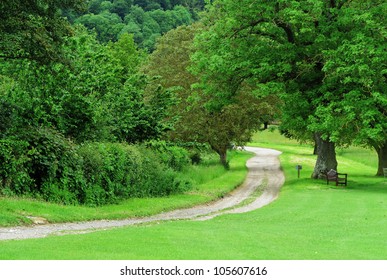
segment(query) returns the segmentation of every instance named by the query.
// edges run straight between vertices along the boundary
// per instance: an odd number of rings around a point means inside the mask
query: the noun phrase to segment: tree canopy
[[[283,98],[281,128],[299,139],[314,138],[321,147],[313,176],[318,177],[331,168],[338,169],[334,149],[335,144],[351,144],[355,138],[365,144],[370,138],[377,139],[379,147],[384,147],[386,138],[385,117],[385,100],[386,22],[383,16],[387,7],[385,1],[325,1],[321,0],[289,1],[243,1],[219,0],[210,5],[204,22],[210,28],[198,36],[197,43],[199,50],[194,56],[197,72],[202,74],[202,82],[207,93],[213,96],[214,104],[220,106],[232,102],[234,97],[238,95],[242,86],[247,83],[254,89],[253,94],[263,95],[275,93]],[[347,104],[355,95],[357,100],[363,100],[369,106],[364,106],[363,102]],[[353,131],[361,132],[357,137],[353,137]],[[353,112],[360,112],[354,117]]]
[[[5,0],[0,2],[0,33],[1,37],[0,44],[0,58],[13,59],[19,59],[24,58],[33,59],[42,63],[59,59],[61,54],[61,46],[65,37],[71,34],[71,27],[67,20],[63,19],[59,11],[63,9],[81,11],[83,8],[83,0],[70,0],[62,1],[58,0],[50,1],[46,0],[40,1]]]
[[[228,167],[227,151],[233,144],[244,145],[250,138],[253,132],[259,129],[263,121],[262,117],[273,113],[272,100],[268,97],[254,97],[248,93],[249,88],[245,87],[243,93],[235,99],[235,102],[215,111],[208,108],[209,96],[203,94],[202,88],[191,88],[195,84],[199,82],[198,77],[189,72],[191,63],[190,57],[194,51],[193,41],[195,34],[200,33],[201,29],[200,24],[187,27],[183,26],[169,32],[159,40],[146,68],[147,73],[154,76],[160,76],[158,81],[165,87],[174,88],[180,103],[175,106],[173,111],[178,120],[175,124],[174,129],[169,134],[170,139],[181,142],[195,142],[207,144],[218,154],[223,165]]]
[[[89,2],[88,13],[73,15],[67,14],[73,22],[85,25],[89,30],[93,30],[97,33],[97,37],[100,42],[105,43],[109,41],[116,41],[124,33],[134,34],[135,43],[141,48],[153,51],[157,39],[168,31],[181,25],[188,25],[197,19],[198,11],[202,9],[204,5],[203,1],[171,1],[167,0],[159,1],[126,1],[122,0],[108,1],[94,0]]]

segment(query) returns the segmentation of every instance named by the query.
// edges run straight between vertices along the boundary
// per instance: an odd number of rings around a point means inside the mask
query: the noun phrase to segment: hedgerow
[[[138,145],[129,145],[125,143],[86,143],[78,146],[54,130],[39,128],[31,131],[24,141],[0,140],[0,159],[3,163],[0,167],[0,194],[4,195],[29,196],[52,202],[66,204],[79,204],[95,206],[119,202],[121,200],[134,197],[145,197],[164,196],[183,191],[190,187],[189,183],[180,181],[177,177],[177,170],[181,170],[188,162],[188,154],[181,148],[153,149]]]

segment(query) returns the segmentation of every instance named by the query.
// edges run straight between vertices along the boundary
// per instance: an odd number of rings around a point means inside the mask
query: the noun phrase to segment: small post
[[[300,170],[302,169],[302,165],[296,165],[296,169],[298,172],[298,178],[300,178]]]

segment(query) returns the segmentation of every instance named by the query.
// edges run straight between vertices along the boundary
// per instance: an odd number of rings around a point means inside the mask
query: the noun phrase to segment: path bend
[[[249,147],[245,147],[245,150],[254,153],[253,157],[246,162],[248,173],[243,184],[223,198],[212,203],[197,206],[185,209],[181,209],[163,213],[148,217],[119,220],[103,220],[83,222],[52,224],[28,226],[22,226],[6,228],[0,228],[0,240],[42,238],[51,235],[76,234],[85,233],[93,231],[126,226],[157,221],[184,219],[199,220],[207,220],[225,213],[241,213],[251,211],[267,205],[276,199],[283,184],[285,178],[280,166],[279,158],[280,152],[272,149]],[[256,192],[258,188],[262,188],[264,192],[258,197],[252,200],[252,195]],[[242,203],[247,201],[248,199],[249,203]]]

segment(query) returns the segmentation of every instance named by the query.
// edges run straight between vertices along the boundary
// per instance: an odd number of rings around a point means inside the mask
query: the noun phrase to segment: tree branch
[[[0,54],[0,59],[9,59],[13,60],[24,59],[31,59],[31,57],[29,56],[18,56],[10,55]]]
[[[232,35],[229,37],[234,37],[240,32],[248,28],[252,28],[256,26],[261,23],[266,22],[266,20],[262,18],[257,20],[252,21],[247,24],[243,26],[241,26],[238,28],[234,29],[234,31]]]
[[[291,26],[289,24],[281,22],[277,20],[275,20],[276,25],[284,30],[287,35],[287,38],[288,42],[293,44],[295,43],[295,39],[293,31],[291,28]]]
[[[295,37],[292,29],[291,28],[290,24],[279,21],[281,20],[275,19],[274,20],[275,24],[279,27],[283,29],[287,35],[287,38],[288,42],[294,44],[295,42]],[[277,2],[275,6],[275,9],[276,13],[279,13],[280,9],[280,4]]]
[[[329,1],[330,7],[331,8],[336,8],[340,10],[345,4],[352,2],[352,0],[345,0],[341,1],[337,0],[331,0]]]

